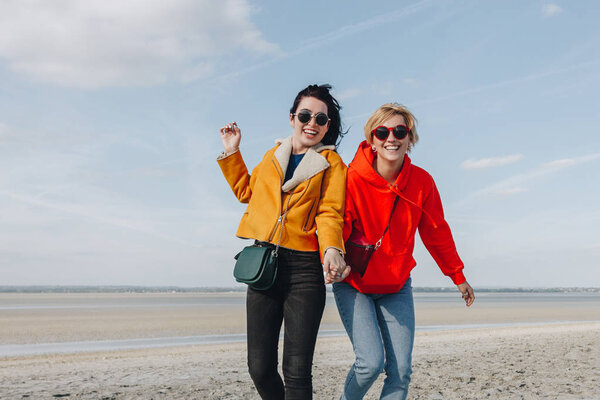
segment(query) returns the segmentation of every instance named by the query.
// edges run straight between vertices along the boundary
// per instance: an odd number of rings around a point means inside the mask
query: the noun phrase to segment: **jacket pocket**
[[[315,203],[319,200],[315,199],[312,202],[306,218],[305,222],[303,226],[303,231],[306,232],[311,229],[314,223],[314,216],[312,219],[313,210],[315,207]]]

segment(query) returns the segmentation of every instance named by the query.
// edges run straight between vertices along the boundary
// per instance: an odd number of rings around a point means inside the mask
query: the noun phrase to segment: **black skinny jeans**
[[[318,252],[305,252],[279,248],[279,267],[277,279],[273,287],[266,291],[258,291],[248,288],[247,297],[247,333],[248,363],[250,375],[262,399],[275,400],[312,399],[312,363],[317,334],[325,304],[325,289],[322,268]],[[282,321],[285,321],[283,361],[282,367],[285,385],[277,371],[278,357],[278,344]]]

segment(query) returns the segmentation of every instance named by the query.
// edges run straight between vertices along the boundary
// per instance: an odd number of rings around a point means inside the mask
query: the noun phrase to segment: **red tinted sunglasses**
[[[372,130],[371,134],[377,137],[380,141],[385,141],[388,137],[391,131],[396,138],[400,140],[404,138],[408,135],[410,131],[407,126],[403,125],[396,125],[398,126],[392,127],[379,126]]]

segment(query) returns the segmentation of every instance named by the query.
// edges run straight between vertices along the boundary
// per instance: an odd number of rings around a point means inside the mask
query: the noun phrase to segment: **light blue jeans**
[[[411,358],[414,338],[415,324],[411,279],[410,278],[399,292],[388,294],[364,294],[359,292],[350,285],[343,282],[333,284],[333,291],[340,316],[353,346],[356,359],[347,376],[341,400],[361,400],[381,372],[385,370],[386,376],[380,399],[406,399],[411,373]]]

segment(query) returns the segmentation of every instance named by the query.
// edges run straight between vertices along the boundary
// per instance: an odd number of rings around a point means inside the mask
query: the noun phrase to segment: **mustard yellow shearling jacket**
[[[220,167],[233,192],[241,203],[248,203],[246,211],[243,215],[236,234],[238,237],[255,239],[276,244],[281,236],[280,246],[291,249],[303,251],[320,251],[321,257],[327,248],[332,247],[345,251],[342,235],[347,167],[335,151],[335,147],[318,144],[308,150],[297,167],[291,179],[283,183],[292,149],[291,137],[277,141],[277,145],[266,153],[260,163],[255,167],[250,175],[239,151],[226,155],[221,155],[217,160]]]

